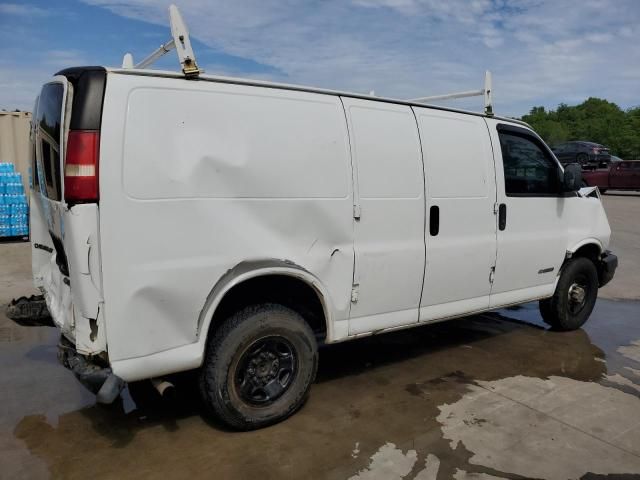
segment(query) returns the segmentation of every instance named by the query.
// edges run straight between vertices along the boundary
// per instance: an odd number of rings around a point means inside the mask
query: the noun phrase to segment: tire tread
[[[307,323],[297,312],[281,305],[268,303],[250,306],[236,312],[226,319],[217,329],[208,341],[199,382],[201,395],[206,413],[217,418],[227,425],[237,430],[246,431],[264,427],[281,421],[287,418],[297,411],[306,401],[317,370],[317,346],[313,332]],[[256,321],[258,328],[268,326],[268,318],[263,318],[268,314],[282,314],[296,320],[312,348],[313,364],[305,381],[306,388],[299,392],[284,412],[267,420],[255,420],[242,415],[238,412],[233,412],[222,398],[222,390],[218,392],[220,386],[211,375],[210,371],[221,362],[229,363],[228,353],[224,344],[228,337],[240,329],[256,328]],[[299,374],[305,371],[304,367],[299,369]],[[263,316],[258,321],[255,316]]]

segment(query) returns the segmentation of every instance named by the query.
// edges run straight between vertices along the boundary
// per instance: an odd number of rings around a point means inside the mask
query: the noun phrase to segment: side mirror
[[[582,170],[581,166],[577,163],[572,163],[564,166],[563,189],[566,191],[576,191],[580,189],[582,184]]]

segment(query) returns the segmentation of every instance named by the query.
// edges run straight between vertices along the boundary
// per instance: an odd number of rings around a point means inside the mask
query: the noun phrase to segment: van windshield
[[[36,133],[35,138],[36,145],[35,149],[38,169],[37,176],[41,193],[45,193],[48,198],[55,200],[61,200],[61,177],[60,144],[62,129],[61,125],[62,105],[64,94],[64,86],[59,83],[49,83],[44,86],[40,94],[37,111],[35,118]]]

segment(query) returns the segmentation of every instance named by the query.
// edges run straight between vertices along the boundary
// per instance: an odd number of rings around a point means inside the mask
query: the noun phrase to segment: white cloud
[[[30,5],[19,4],[9,3],[0,3],[0,15],[28,16],[44,16],[49,15],[49,11],[45,9]]]
[[[180,7],[193,36],[215,51],[251,60],[270,67],[269,73],[258,75],[262,78],[360,92],[375,90],[378,95],[405,98],[480,88],[485,68],[494,72],[494,96],[498,114],[521,115],[534,105],[556,106],[560,102],[579,102],[590,96],[601,96],[627,107],[640,104],[640,50],[635,39],[640,37],[640,3],[636,0],[618,0],[614,3],[597,1],[511,0],[326,0],[319,2],[288,0],[250,0],[239,2],[200,0],[181,0]],[[122,16],[164,26],[168,26],[167,9],[170,0],[84,0]],[[204,65],[209,73],[229,73],[242,76],[242,69],[232,65]],[[465,108],[481,109],[481,98],[448,103]],[[57,56],[60,61],[82,58],[86,53],[80,50],[67,57]],[[101,59],[89,57],[87,64],[101,63]],[[157,45],[150,41],[149,52]],[[57,55],[51,54],[48,61],[54,61]]]
[[[598,2],[558,2],[551,0],[464,1],[459,0],[354,0],[350,3],[334,1],[308,3],[291,1],[210,2],[203,0],[184,0],[181,8],[194,36],[213,48],[271,66],[280,73],[279,80],[364,92],[374,89],[380,95],[407,97],[480,87],[484,68],[494,71],[494,90],[498,113],[524,114],[534,104],[553,106],[562,101],[579,101],[591,95],[604,97],[628,106],[640,103],[640,78],[633,81],[621,73],[640,64],[640,49],[627,39],[640,21],[640,3],[635,0],[619,0],[615,4]],[[152,0],[87,0],[93,4],[103,6],[118,14],[159,24],[166,24],[166,5]],[[480,99],[463,102],[463,106],[479,107]]]
[[[88,64],[82,53],[76,50],[45,50],[37,52],[21,65],[15,65],[8,58],[16,58],[21,53],[18,47],[5,50],[7,56],[0,57],[0,108],[30,110],[40,89],[42,84],[49,80],[53,73],[72,65]]]
[[[50,70],[62,69],[69,66],[86,64],[88,63],[83,53],[77,50],[49,50],[42,53],[43,62],[47,64],[50,68]]]

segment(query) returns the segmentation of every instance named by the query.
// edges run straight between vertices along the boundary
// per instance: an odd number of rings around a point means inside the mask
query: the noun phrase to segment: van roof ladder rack
[[[173,38],[162,45],[137,64],[134,64],[132,54],[126,53],[123,59],[122,68],[131,68],[142,69],[148,67],[161,57],[175,48],[178,56],[182,71],[186,77],[197,77],[200,73],[190,42],[189,32],[183,19],[177,7],[173,4],[169,6],[169,12],[171,32]]]
[[[489,116],[493,116],[492,93],[492,77],[491,72],[487,70],[485,73],[485,78],[484,87],[479,90],[467,91],[447,94],[417,98],[409,101],[416,103],[428,103],[435,100],[444,100],[478,96],[484,96],[484,113]]]

